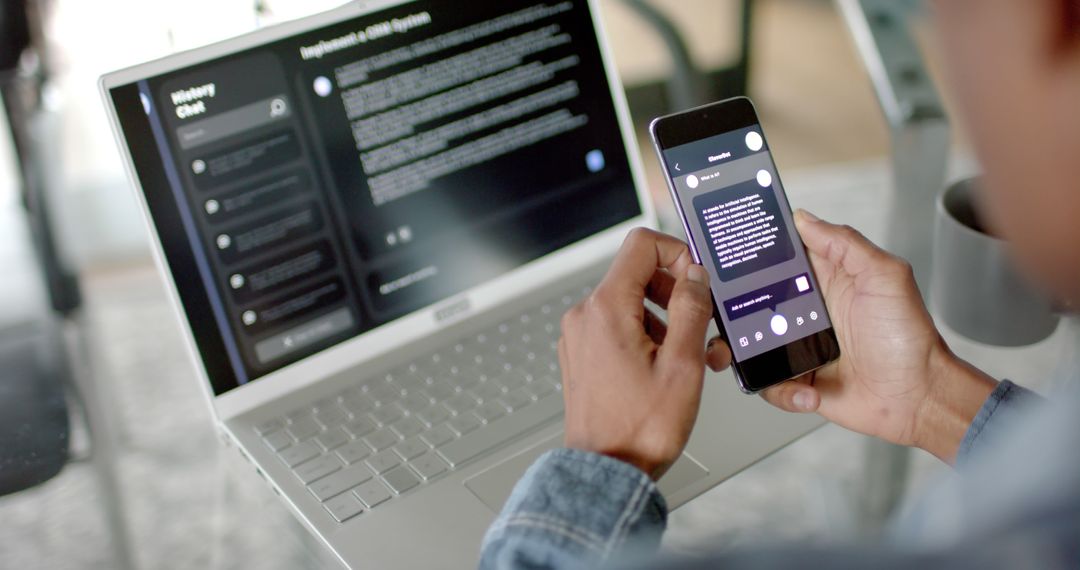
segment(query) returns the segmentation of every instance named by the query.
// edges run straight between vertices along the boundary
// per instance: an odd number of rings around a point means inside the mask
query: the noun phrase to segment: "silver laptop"
[[[621,88],[606,50],[595,3],[587,0],[413,1],[365,1],[104,76],[101,91],[153,235],[157,254],[218,427],[311,532],[348,567],[460,567],[474,565],[482,535],[519,476],[537,455],[560,444],[562,399],[556,352],[560,315],[595,284],[629,228],[654,224]],[[661,483],[673,505],[684,502],[753,459],[723,448],[704,436]],[[731,390],[707,389],[702,422],[732,397]]]

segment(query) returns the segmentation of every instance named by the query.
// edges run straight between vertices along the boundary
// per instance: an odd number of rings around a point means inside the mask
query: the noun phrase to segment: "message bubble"
[[[322,220],[314,203],[308,203],[256,220],[233,229],[227,234],[221,234],[218,239],[219,254],[225,263],[234,263],[263,250],[291,242],[313,234],[322,228]],[[222,248],[222,237],[227,238],[226,247]]]
[[[236,271],[229,279],[229,284],[233,291],[232,295],[237,302],[242,304],[330,270],[335,264],[335,258],[329,242],[323,240],[318,242],[260,262]]]
[[[295,133],[291,130],[268,134],[225,149],[221,151],[196,159],[192,164],[203,163],[202,170],[193,166],[194,180],[199,189],[207,190],[219,187],[249,176],[253,176],[291,161],[299,157],[301,150]]]
[[[702,232],[705,236],[709,254],[720,280],[726,282],[794,258],[795,250],[787,227],[781,214],[775,194],[771,188],[762,188],[755,179],[695,197],[693,201]]]
[[[787,301],[812,292],[808,274],[802,274],[754,290],[727,300],[723,302],[724,309],[730,322],[763,310],[770,310],[775,312],[778,305]],[[807,282],[804,290],[800,285],[803,281]]]
[[[296,169],[282,173],[276,173],[240,187],[205,203],[205,208],[210,222],[214,224],[226,222],[243,215],[248,215],[309,192],[313,189],[311,175],[304,169]]]
[[[294,323],[303,318],[310,318],[341,303],[347,297],[344,283],[336,277],[290,293],[281,298],[257,304],[245,310],[244,314],[251,313],[253,320],[249,323],[244,318],[245,330],[249,335],[258,335]]]

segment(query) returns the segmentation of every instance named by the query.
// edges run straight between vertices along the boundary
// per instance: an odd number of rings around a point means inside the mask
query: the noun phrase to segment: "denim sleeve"
[[[1011,431],[1017,417],[1022,415],[1028,408],[1042,400],[1038,395],[1007,380],[1002,380],[990,395],[976,415],[960,444],[956,460],[958,465],[965,463],[982,449],[1004,438]]]
[[[653,481],[637,468],[607,456],[570,449],[558,449],[547,452],[534,463],[518,483],[499,516],[487,532],[482,549],[480,569],[552,569],[592,567],[614,555],[625,555],[624,548],[631,544],[652,554],[657,548],[666,523],[667,505]]]

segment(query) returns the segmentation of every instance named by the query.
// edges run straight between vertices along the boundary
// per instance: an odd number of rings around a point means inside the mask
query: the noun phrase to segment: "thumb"
[[[690,363],[704,365],[705,339],[710,319],[713,313],[713,304],[708,283],[708,274],[701,265],[690,264],[684,275],[678,277],[672,291],[668,304],[668,331],[659,355],[662,364],[672,364],[678,367]]]
[[[822,220],[800,208],[796,213],[795,220],[799,234],[807,248],[815,256],[826,260],[835,267],[851,275],[856,275],[872,267],[890,254],[879,248],[856,230],[849,226],[836,225]]]
[[[815,388],[798,379],[773,386],[763,391],[760,396],[774,406],[783,410],[794,413],[808,413],[817,411],[821,403],[820,394]]]

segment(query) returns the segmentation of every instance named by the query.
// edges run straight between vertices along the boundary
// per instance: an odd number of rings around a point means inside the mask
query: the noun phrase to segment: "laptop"
[[[483,534],[521,474],[537,456],[561,443],[562,397],[556,350],[561,313],[589,293],[631,227],[655,225],[621,88],[605,45],[596,3],[590,0],[512,0],[481,2],[374,0],[353,2],[337,9],[103,76],[100,90],[154,240],[155,251],[218,429],[306,527],[348,567],[469,567],[476,562]],[[714,426],[692,444],[660,486],[675,507],[760,457],[748,445],[717,446]],[[719,412],[736,421],[752,407],[726,387],[706,389],[701,425]],[[797,428],[772,432],[777,446],[802,433],[802,423]]]

